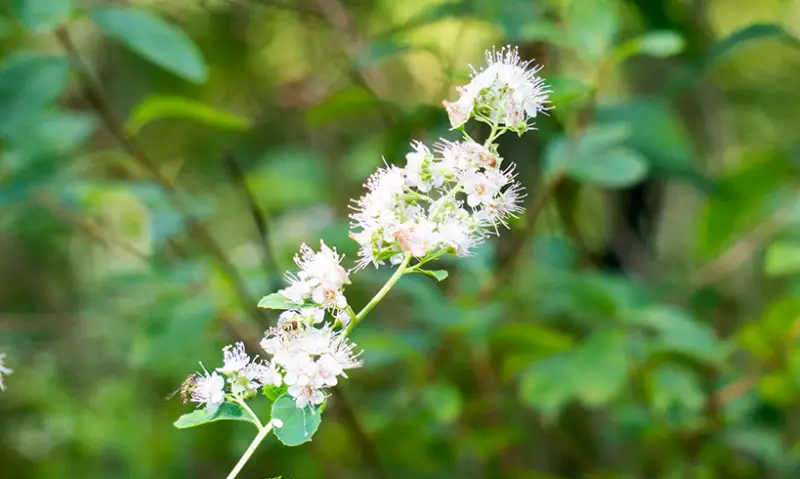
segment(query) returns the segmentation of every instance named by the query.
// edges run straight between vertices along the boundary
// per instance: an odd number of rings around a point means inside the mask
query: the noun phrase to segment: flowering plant
[[[250,357],[241,341],[223,348],[223,367],[188,376],[180,389],[184,402],[195,402],[199,409],[180,418],[174,425],[182,429],[225,418],[253,422],[259,433],[227,478],[234,479],[264,438],[272,431],[285,445],[294,446],[310,440],[320,423],[329,391],[348,370],[361,367],[360,353],[348,336],[404,274],[425,274],[443,281],[447,272],[426,269],[427,264],[445,255],[466,256],[479,244],[509,225],[507,220],[522,213],[523,187],[515,180],[514,165],[504,165],[496,141],[504,132],[513,131],[520,135],[534,128],[533,119],[550,108],[548,97],[550,90],[538,74],[541,68],[519,58],[517,49],[509,47],[486,52],[487,66],[479,71],[472,68],[471,82],[458,88],[459,100],[444,103],[451,125],[464,136],[458,141],[439,140],[432,148],[420,142],[413,142],[404,167],[386,164],[366,180],[366,194],[352,203],[351,236],[360,246],[356,263],[349,271],[342,266],[343,255],[321,241],[318,251],[303,243],[295,260],[299,272],[286,274],[287,287],[260,300],[259,307],[282,310],[276,326],[267,330],[260,344],[266,357]],[[352,275],[368,266],[395,266],[395,272],[374,297],[356,313],[344,293]],[[263,423],[246,402],[261,392],[273,401],[270,420]],[[482,143],[475,142],[464,128],[470,119],[490,125],[489,137]]]

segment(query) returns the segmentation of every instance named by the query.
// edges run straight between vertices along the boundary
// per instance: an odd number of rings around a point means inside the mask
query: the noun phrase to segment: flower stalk
[[[205,415],[213,417],[225,401],[235,404],[251,417],[259,432],[227,478],[234,479],[272,429],[282,442],[293,445],[309,440],[319,424],[318,417],[311,431],[306,420],[283,423],[274,410],[271,420],[262,422],[246,403],[262,392],[276,401],[275,405],[294,404],[298,410],[287,414],[321,414],[330,389],[350,370],[361,366],[360,354],[348,336],[406,274],[430,274],[441,280],[445,277],[422,269],[423,265],[447,255],[468,257],[478,246],[523,212],[524,189],[517,181],[513,166],[502,168],[503,158],[498,155],[497,138],[510,130],[521,134],[533,128],[533,118],[549,109],[549,88],[538,75],[541,68],[519,58],[516,48],[486,51],[487,68],[473,71],[470,83],[457,89],[460,97],[456,102],[443,102],[453,129],[462,132],[461,141],[440,140],[431,147],[414,140],[403,167],[386,163],[366,180],[366,193],[352,203],[350,237],[359,244],[358,257],[351,270],[342,266],[343,255],[320,240],[318,251],[303,243],[294,259],[299,271],[286,274],[287,287],[262,299],[258,306],[281,310],[277,325],[268,329],[260,343],[265,357],[251,357],[240,342],[223,348],[224,367],[191,375],[183,384],[181,397],[205,407]],[[389,279],[357,314],[350,304],[345,291],[355,273],[370,265],[379,268],[388,262],[397,267]],[[474,141],[463,127],[470,118],[490,125],[490,132],[484,144]]]

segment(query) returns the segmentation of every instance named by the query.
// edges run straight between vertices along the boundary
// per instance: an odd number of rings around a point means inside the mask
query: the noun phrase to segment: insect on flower
[[[168,395],[164,400],[170,400],[179,393],[183,404],[188,404],[192,389],[195,385],[197,378],[196,374],[193,373],[186,376],[180,387]]]

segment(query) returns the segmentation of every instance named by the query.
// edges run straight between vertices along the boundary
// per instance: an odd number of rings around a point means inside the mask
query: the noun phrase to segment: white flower
[[[6,367],[4,363],[4,359],[6,355],[5,353],[0,353],[0,391],[5,391],[5,388],[3,375],[10,375],[14,371]]]
[[[413,142],[411,147],[415,150],[406,155],[405,178],[405,184],[410,187],[417,188],[422,192],[428,192],[431,188],[431,182],[423,178],[430,176],[427,170],[433,158],[431,152],[426,145],[420,142]]]
[[[316,362],[318,370],[318,376],[323,379],[325,386],[335,386],[338,382],[337,376],[344,374],[344,371],[341,364],[330,354],[323,354]]]
[[[259,385],[265,385],[280,386],[284,379],[273,363],[255,362],[255,361],[250,364],[242,371],[242,375],[250,381]]]
[[[312,287],[309,282],[300,280],[293,277],[289,277],[290,285],[286,288],[279,291],[279,293],[292,303],[300,305],[304,304],[306,299],[311,295]]]
[[[319,404],[325,398],[320,389],[338,384],[338,376],[345,376],[345,370],[361,366],[361,362],[354,353],[355,345],[347,341],[340,332],[334,331],[329,323],[316,327],[308,323],[296,323],[287,327],[272,328],[268,330],[262,344],[266,352],[272,356],[270,363],[280,378],[282,370],[282,383],[288,385],[290,393],[296,401],[298,407],[305,407],[310,404]]]
[[[460,208],[457,212],[439,223],[437,227],[441,244],[446,247],[451,247],[455,249],[457,256],[466,256],[473,247],[480,243],[483,239],[483,235],[478,228],[478,223],[469,213]]]
[[[299,275],[313,283],[318,283],[319,286],[325,289],[339,289],[345,284],[349,282],[348,272],[340,265],[343,256],[337,254],[336,250],[329,247],[322,241],[320,241],[320,252],[315,252],[305,244],[301,245],[300,254],[295,256],[295,262],[301,269]]]
[[[318,389],[310,385],[299,385],[295,384],[288,387],[288,392],[295,400],[297,408],[302,409],[309,406],[315,406],[322,403],[325,399],[325,395]]]
[[[347,306],[347,301],[342,291],[343,286],[349,283],[349,274],[340,264],[343,257],[337,253],[335,249],[328,247],[324,242],[320,240],[320,249],[317,253],[305,244],[301,244],[300,253],[295,258],[295,262],[300,269],[297,275],[287,275],[290,286],[278,292],[294,304],[302,305],[309,299],[326,308],[343,308]]]
[[[531,67],[532,61],[522,61],[519,56],[518,49],[508,46],[497,50],[486,51],[487,68],[478,71],[471,67],[473,71],[470,83],[457,89],[460,99],[454,103],[444,102],[453,129],[462,125],[473,115],[476,109],[480,111],[487,110],[489,115],[500,123],[523,131],[528,128],[528,119],[536,117],[539,112],[545,112],[550,109],[548,97],[551,91],[544,81],[538,74],[542,67],[535,65]]]
[[[225,400],[225,394],[224,389],[225,381],[224,377],[213,371],[210,375],[206,370],[203,376],[197,375],[191,385],[191,401],[205,406],[208,414],[213,415]]]
[[[216,369],[225,375],[229,375],[240,371],[246,367],[250,362],[250,358],[245,350],[245,346],[243,342],[238,342],[234,344],[223,347],[224,366]]]
[[[399,228],[394,235],[402,251],[411,252],[414,257],[423,257],[438,245],[438,235],[436,231],[436,223],[426,218],[418,217],[415,221],[406,223]]]
[[[502,173],[490,171],[484,172],[474,172],[464,176],[462,181],[464,190],[467,194],[467,204],[472,207],[492,202],[495,197],[503,186],[508,183],[509,179]]]
[[[325,311],[323,308],[318,308],[313,307],[309,308],[303,308],[295,310],[287,310],[281,313],[279,316],[277,324],[279,327],[286,326],[293,326],[295,329],[299,323],[308,325],[320,323],[324,321]]]

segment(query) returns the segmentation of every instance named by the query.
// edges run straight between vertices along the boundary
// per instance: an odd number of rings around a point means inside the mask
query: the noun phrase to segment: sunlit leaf
[[[147,11],[124,7],[92,7],[89,15],[103,32],[120,42],[145,59],[165,69],[182,78],[195,83],[204,83],[208,76],[208,71],[201,53],[189,37],[181,30]]]
[[[644,54],[657,57],[667,57],[675,55],[683,51],[685,44],[685,40],[677,32],[666,30],[648,32],[641,36],[632,39],[625,42],[618,47],[614,53],[614,60],[619,61],[637,54]]]
[[[764,265],[765,271],[768,275],[772,276],[791,275],[800,273],[800,241],[794,241],[782,240],[772,243],[766,250],[766,255]]]
[[[255,424],[251,417],[238,405],[225,401],[217,410],[214,414],[209,414],[205,408],[201,408],[189,413],[182,415],[178,420],[174,422],[174,426],[179,429],[185,429],[223,420],[231,420],[249,422]]]
[[[178,118],[195,120],[218,128],[238,131],[247,130],[252,126],[252,122],[248,119],[215,109],[201,102],[187,98],[172,96],[149,96],[135,106],[128,119],[126,125],[131,132],[135,133],[145,125],[156,120],[167,118]]]
[[[321,422],[321,416],[324,409],[324,404],[312,407],[298,408],[290,395],[283,395],[273,403],[271,417],[273,421],[277,419],[283,424],[279,427],[275,426],[274,431],[275,435],[284,445],[291,446],[296,446],[311,441]]]
[[[18,13],[23,25],[32,32],[41,33],[50,31],[66,20],[69,16],[73,8],[73,4],[72,0],[16,0],[16,5]]]

